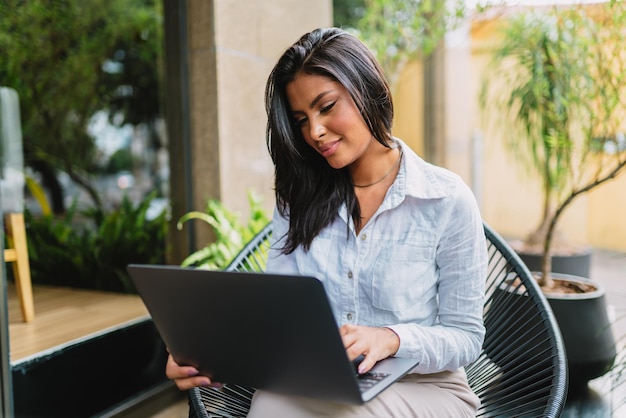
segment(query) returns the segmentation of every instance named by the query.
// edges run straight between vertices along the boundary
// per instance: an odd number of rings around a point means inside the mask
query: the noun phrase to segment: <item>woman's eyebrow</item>
[[[309,105],[309,109],[313,109],[320,100],[326,95],[332,92],[332,90],[329,90],[322,92],[315,97],[311,102]]]
[[[322,92],[315,97],[311,102],[309,105],[309,109],[313,109],[321,99],[328,94],[329,94],[334,90],[328,90],[323,92]],[[305,112],[301,110],[292,110],[292,115],[302,114]]]

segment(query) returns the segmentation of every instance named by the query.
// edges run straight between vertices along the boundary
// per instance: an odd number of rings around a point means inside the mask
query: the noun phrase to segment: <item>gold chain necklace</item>
[[[387,172],[379,179],[371,183],[364,185],[360,185],[354,184],[354,187],[361,188],[366,188],[377,184],[381,182],[389,176],[399,164],[402,158],[403,154],[402,148],[400,146],[399,151],[399,156],[397,160]]]

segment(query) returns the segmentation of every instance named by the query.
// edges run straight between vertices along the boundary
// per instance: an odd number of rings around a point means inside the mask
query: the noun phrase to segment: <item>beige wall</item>
[[[423,67],[421,62],[410,62],[404,69],[399,78],[397,85],[391,86],[394,102],[394,113],[393,134],[400,138],[420,155],[424,154],[423,134],[424,116],[423,83]]]
[[[189,96],[189,139],[191,154],[188,159],[190,167],[174,167],[180,171],[190,169],[190,192],[173,191],[173,218],[177,219],[182,213],[191,210],[203,210],[208,198],[218,198],[229,208],[241,214],[243,221],[247,220],[249,206],[247,198],[248,190],[261,196],[269,214],[274,202],[272,186],[273,168],[265,143],[266,118],[264,104],[264,90],[267,77],[281,53],[304,33],[315,28],[332,25],[332,0],[275,0],[269,1],[247,0],[186,0]],[[212,239],[210,229],[201,223],[196,225],[191,245],[200,248]],[[188,252],[184,241],[174,242],[174,259]],[[181,187],[183,175],[172,173],[174,187]],[[173,2],[167,2],[165,12],[176,12],[180,6]],[[175,142],[180,132],[169,132]],[[178,202],[185,199],[191,200],[191,204]]]
[[[429,106],[428,111],[437,113],[430,117],[435,121],[442,120],[444,144],[436,144],[438,155],[427,155],[425,142],[438,139],[424,137],[425,109],[424,96],[425,84],[434,80],[426,80],[424,72],[425,67],[422,62],[410,62],[403,70],[397,84],[392,87],[395,108],[394,127],[394,135],[404,139],[419,155],[433,163],[439,164],[453,170],[479,193],[480,187],[476,170],[480,156],[475,157],[475,148],[472,119],[473,94],[470,69],[471,57],[471,48],[468,27],[462,27],[447,37],[442,59],[437,61],[433,70],[437,77],[442,76],[443,88],[434,93],[444,95],[432,97],[439,103]],[[437,157],[442,161],[434,161]]]
[[[474,103],[471,88],[471,79],[469,71],[471,59],[470,41],[469,34],[469,26],[463,26],[446,36],[444,62],[445,92],[445,136],[446,140],[444,166],[453,168],[478,194],[479,190],[474,173],[475,169],[475,162],[472,138],[473,128],[471,110]]]
[[[265,118],[263,95],[267,75],[281,52],[305,31],[332,23],[332,1],[279,0],[268,2],[248,0],[188,0],[191,127],[195,209],[202,209],[207,198],[216,197],[245,217],[248,209],[246,191],[253,190],[263,197],[268,211],[273,205],[272,178],[273,170],[265,145]],[[444,116],[446,145],[443,165],[460,174],[476,193],[485,220],[503,235],[514,238],[523,238],[539,221],[541,202],[539,183],[521,171],[513,158],[504,150],[502,139],[485,134],[482,128],[477,97],[482,74],[489,55],[489,43],[493,41],[493,27],[483,27],[480,31],[463,30],[447,40],[443,70],[445,79]],[[566,213],[561,225],[572,239],[599,247],[626,251],[626,174],[579,200]],[[404,139],[423,156],[423,67],[419,62],[408,67],[397,85],[393,87],[396,110],[394,134]],[[206,243],[207,235],[201,231],[196,238],[198,243]]]
[[[266,147],[265,136],[266,118],[264,104],[264,88],[269,73],[281,53],[307,31],[322,26],[329,26],[332,22],[332,1],[280,0],[265,1],[243,0],[214,0],[216,20],[217,72],[221,177],[221,187],[220,194],[226,206],[247,214],[248,203],[246,193],[250,189],[262,196],[268,209],[273,207],[273,167]]]
[[[483,216],[497,231],[506,236],[517,238],[523,238],[537,226],[540,220],[542,205],[542,197],[539,178],[524,171],[513,156],[504,148],[504,138],[496,136],[483,129],[478,102],[478,96],[481,80],[490,57],[491,47],[496,40],[494,23],[486,25],[480,24],[472,31],[471,82],[472,96],[474,101],[472,108],[473,131],[484,134],[482,145],[482,195],[480,200]],[[601,248],[626,251],[626,172],[621,177],[586,194],[577,198],[571,206],[567,208],[557,226],[569,238],[581,244],[587,244]]]
[[[480,85],[495,37],[495,24],[482,24],[469,30],[464,28],[446,40],[444,68],[445,76],[445,99],[443,108],[445,121],[445,157],[443,165],[462,176],[474,191],[480,204],[483,217],[496,231],[509,238],[523,238],[539,224],[542,206],[542,198],[539,179],[526,173],[504,147],[504,138],[487,133],[483,128],[478,100]],[[619,177],[579,198],[567,209],[560,221],[559,226],[569,238],[576,242],[602,248],[626,251],[626,172]],[[394,131],[397,136],[410,138],[409,144],[423,156],[423,119],[419,116],[424,104],[410,95],[417,90],[420,96],[423,70],[420,64],[413,64],[406,69],[394,92],[396,115],[394,122]]]

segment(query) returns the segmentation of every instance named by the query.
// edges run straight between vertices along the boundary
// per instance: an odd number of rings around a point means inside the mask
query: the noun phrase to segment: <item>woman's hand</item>
[[[166,368],[166,376],[175,382],[179,390],[188,390],[194,387],[203,386],[221,387],[223,384],[216,382],[212,382],[208,377],[199,375],[199,371],[193,367],[189,366],[182,366],[178,365],[170,354],[167,361]]]
[[[368,372],[378,361],[394,355],[397,351],[400,344],[400,340],[396,333],[389,328],[381,327],[370,327],[347,324],[340,327],[340,334],[349,357],[351,361],[363,353],[365,359],[358,365],[358,371],[360,374]]]

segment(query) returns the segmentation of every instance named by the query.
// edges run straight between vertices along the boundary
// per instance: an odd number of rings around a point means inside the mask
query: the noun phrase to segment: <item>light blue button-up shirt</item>
[[[458,175],[427,163],[401,141],[397,140],[404,153],[399,173],[378,210],[357,236],[346,206],[341,208],[336,219],[315,238],[308,253],[300,247],[288,255],[280,254],[288,228],[288,222],[275,211],[273,222],[273,239],[266,270],[273,273],[314,276],[322,281],[332,306],[337,323],[390,327],[400,338],[400,346],[396,356],[418,358],[420,362],[413,372],[428,373],[457,369],[471,363],[480,353],[485,331],[482,316],[487,262],[486,243],[482,221],[474,195]]]

